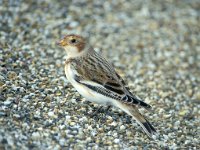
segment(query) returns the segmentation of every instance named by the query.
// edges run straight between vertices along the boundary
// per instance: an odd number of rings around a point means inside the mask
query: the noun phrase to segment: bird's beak
[[[63,39],[55,43],[58,45],[62,47],[67,45],[67,42]]]

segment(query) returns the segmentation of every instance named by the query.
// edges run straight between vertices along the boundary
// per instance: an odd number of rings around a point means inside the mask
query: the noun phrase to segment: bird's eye
[[[76,39],[72,39],[71,42],[72,43],[76,43]]]

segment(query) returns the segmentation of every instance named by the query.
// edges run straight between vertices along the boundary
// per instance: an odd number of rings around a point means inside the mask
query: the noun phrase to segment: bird
[[[116,107],[120,109],[124,112],[131,116],[142,128],[147,135],[152,138],[157,132],[151,123],[140,113],[139,108],[142,107],[148,110],[151,110],[151,106],[143,101],[139,98],[131,93],[129,87],[116,71],[111,63],[100,54],[96,52],[92,46],[89,43],[86,38],[79,35],[73,34],[66,35],[56,43],[66,51],[67,55],[65,62],[65,66],[64,68],[66,76],[68,80],[77,91],[90,102],[96,103],[102,106],[107,106],[108,109],[112,106]]]

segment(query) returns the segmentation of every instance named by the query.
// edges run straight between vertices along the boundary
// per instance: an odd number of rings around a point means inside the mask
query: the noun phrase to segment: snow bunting
[[[147,119],[140,113],[137,107],[138,106],[142,107],[150,110],[151,106],[147,104],[132,94],[122,78],[118,74],[110,63],[93,49],[83,37],[76,35],[70,34],[72,35],[67,35],[57,43],[64,48],[67,53],[67,58],[65,64],[65,73],[68,80],[83,97],[92,102],[99,103],[97,104],[108,106],[114,106],[121,109],[129,115],[133,117],[141,126],[150,138],[156,132],[155,128],[151,125]]]

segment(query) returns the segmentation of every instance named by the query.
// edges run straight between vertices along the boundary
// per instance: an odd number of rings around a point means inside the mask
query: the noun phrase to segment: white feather
[[[65,72],[68,80],[75,88],[80,94],[88,100],[92,102],[93,102],[103,105],[112,105],[119,104],[114,101],[117,101],[113,99],[105,96],[94,91],[81,84],[76,81],[75,81],[74,77],[77,73],[76,71],[71,69],[70,66],[71,65],[66,65],[65,68]],[[90,85],[102,87],[104,86],[97,84],[99,83],[95,83],[91,81],[82,81],[82,83],[90,84]]]
[[[73,58],[78,57],[83,55],[83,53],[84,53],[88,50],[84,49],[83,51],[79,52],[77,47],[68,45],[64,47],[65,50],[67,54],[67,60],[69,58]]]

